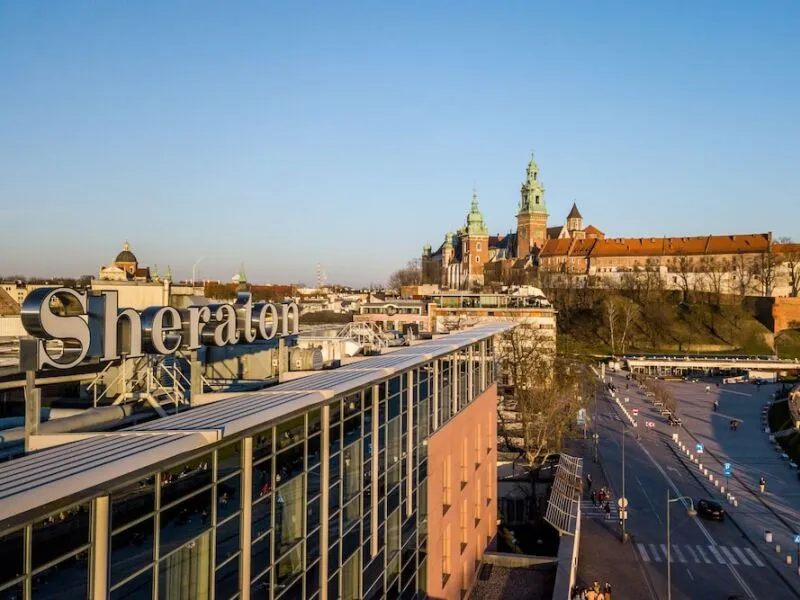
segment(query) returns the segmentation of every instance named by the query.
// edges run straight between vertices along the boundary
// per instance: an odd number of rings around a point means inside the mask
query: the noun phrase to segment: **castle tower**
[[[442,266],[441,273],[441,285],[445,287],[449,287],[449,278],[450,266],[453,261],[455,253],[454,254],[453,240],[454,234],[449,232],[445,235],[445,239],[441,251],[441,262]]]
[[[547,225],[548,215],[544,199],[544,187],[538,177],[539,173],[538,166],[532,156],[527,168],[527,177],[521,188],[521,196],[517,218],[517,256],[521,258],[529,255],[534,248],[542,248],[547,238]]]
[[[581,239],[584,237],[582,216],[577,207],[576,203],[573,203],[573,207],[567,217],[566,222],[567,232],[568,230],[571,239]]]
[[[478,207],[477,193],[473,190],[471,209],[467,216],[466,226],[464,230],[462,258],[463,271],[462,276],[467,287],[475,285],[483,285],[484,279],[484,265],[488,262],[489,250],[489,240],[488,229],[485,223],[484,218]]]

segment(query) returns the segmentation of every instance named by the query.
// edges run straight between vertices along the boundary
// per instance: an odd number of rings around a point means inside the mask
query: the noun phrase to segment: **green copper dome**
[[[465,230],[466,235],[488,235],[488,229],[486,226],[483,215],[479,212],[477,195],[475,191],[473,191],[471,209],[467,216],[467,222]]]

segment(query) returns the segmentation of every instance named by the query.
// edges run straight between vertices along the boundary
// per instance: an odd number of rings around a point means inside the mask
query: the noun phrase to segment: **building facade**
[[[470,224],[478,210],[475,197],[465,227],[446,235],[444,243],[435,251],[427,243],[423,248],[421,267],[423,283],[437,283],[449,289],[468,289],[490,285],[529,284],[535,281],[540,272],[602,277],[610,280],[619,279],[620,274],[641,271],[657,272],[662,276],[665,289],[688,289],[717,293],[763,296],[800,296],[800,243],[776,243],[771,233],[674,237],[607,238],[605,233],[593,225],[584,226],[584,219],[575,202],[562,225],[549,226],[544,186],[539,176],[539,167],[532,157],[528,165],[516,216],[516,230],[505,235],[485,235],[478,241]],[[474,249],[479,247],[487,252],[478,258]],[[480,229],[489,233],[481,215]]]
[[[335,370],[208,405],[112,433],[44,436],[39,445],[55,445],[0,466],[0,598],[98,598],[344,600],[387,598],[461,598],[471,590],[483,552],[496,531],[496,391],[495,338],[511,325],[493,324],[454,334]]]

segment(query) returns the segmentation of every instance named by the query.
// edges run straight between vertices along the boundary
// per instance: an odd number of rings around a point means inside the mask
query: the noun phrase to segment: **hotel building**
[[[200,407],[115,432],[42,436],[39,445],[53,445],[0,466],[0,599],[97,598],[341,600],[372,599],[455,599],[469,596],[486,547],[496,534],[496,336],[512,325],[498,322],[455,333],[337,369]]]

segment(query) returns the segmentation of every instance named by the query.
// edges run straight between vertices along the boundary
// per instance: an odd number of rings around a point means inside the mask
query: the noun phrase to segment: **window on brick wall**
[[[452,565],[451,563],[452,559],[450,551],[451,533],[451,526],[448,524],[445,528],[442,537],[442,585],[445,586],[452,572]]]
[[[468,537],[469,533],[468,522],[468,501],[466,498],[461,501],[460,522],[460,552],[463,554],[468,544]]]
[[[477,427],[475,441],[475,446],[474,450],[475,454],[475,467],[476,469],[480,466],[481,462],[481,452],[482,428],[481,423],[477,423]]]
[[[461,489],[463,490],[467,483],[469,470],[468,442],[468,438],[464,437],[462,440],[461,447],[460,475],[461,483]]]
[[[443,477],[442,481],[443,489],[443,513],[446,513],[450,507],[452,502],[451,477],[451,458],[449,454],[443,462]]]
[[[481,480],[482,479],[478,478],[475,486],[474,503],[474,518],[475,526],[478,526],[481,520],[481,516],[483,508],[482,499],[483,488],[481,484]]]

